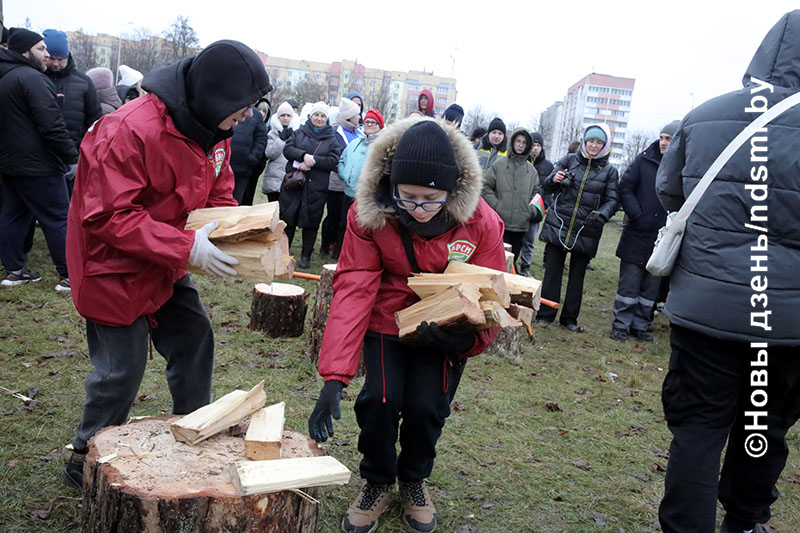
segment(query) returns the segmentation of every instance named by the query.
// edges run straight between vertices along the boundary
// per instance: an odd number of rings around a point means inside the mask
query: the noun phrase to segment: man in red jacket
[[[142,85],[149,93],[93,124],[82,143],[74,193],[68,217],[67,258],[75,307],[87,320],[87,341],[94,370],[87,380],[84,413],[73,442],[74,452],[63,475],[66,485],[82,486],[82,464],[88,441],[101,427],[124,423],[138,391],[147,361],[148,338],[168,362],[166,372],[175,414],[186,414],[210,402],[214,343],[210,322],[186,270],[187,263],[218,275],[234,275],[236,260],[217,249],[207,238],[218,223],[212,222],[197,231],[184,230],[188,213],[198,208],[238,205],[232,196],[235,181],[229,163],[231,129],[252,114],[252,105],[271,89],[265,69],[253,51],[237,41],[218,41],[195,56],[149,73]]]
[[[436,512],[423,481],[432,473],[435,451],[466,357],[479,354],[494,340],[496,329],[462,333],[448,332],[434,324],[420,324],[414,346],[399,339],[394,313],[420,300],[406,282],[412,272],[443,272],[450,260],[467,262],[504,271],[503,222],[480,196],[484,176],[470,141],[453,126],[443,121],[406,119],[386,129],[374,143],[359,179],[355,208],[349,209],[347,227],[334,281],[334,295],[319,358],[319,374],[326,380],[308,424],[311,437],[321,442],[334,433],[331,417],[339,419],[341,390],[356,373],[362,350],[367,376],[354,408],[361,432],[357,449],[363,454],[359,471],[366,484],[343,518],[342,529],[347,532],[373,531],[388,504],[395,479],[399,480],[403,524],[407,531],[422,533],[433,531],[437,522]],[[400,455],[394,450],[399,437]]]

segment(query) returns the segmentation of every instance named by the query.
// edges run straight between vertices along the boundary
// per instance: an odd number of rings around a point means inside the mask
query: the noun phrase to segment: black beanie
[[[459,127],[460,127],[462,121],[464,116],[464,110],[460,105],[456,104],[451,104],[444,112],[442,116],[444,119],[454,123]]]
[[[502,119],[496,117],[491,120],[488,128],[488,132],[495,130],[499,130],[506,134],[506,126]]]
[[[536,144],[537,143],[544,147],[544,140],[542,135],[538,132],[533,132],[531,136],[532,138],[532,143]]]
[[[222,40],[211,44],[192,60],[186,74],[186,84],[187,102],[193,114],[201,124],[213,132],[222,121],[235,112],[247,106],[253,105],[272,89],[264,66],[256,54],[244,44],[234,40]]]
[[[398,142],[392,162],[390,181],[392,185],[402,184],[417,185],[452,192],[455,188],[459,173],[452,144],[447,135],[441,127],[431,120],[425,120],[410,127],[402,136]]]
[[[43,37],[39,34],[25,28],[14,28],[10,32],[8,43],[8,49],[22,54],[29,51],[36,44],[43,40]]]

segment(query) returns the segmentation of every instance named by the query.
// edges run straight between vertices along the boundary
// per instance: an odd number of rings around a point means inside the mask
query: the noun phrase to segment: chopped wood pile
[[[541,284],[538,280],[458,261],[451,261],[443,274],[426,273],[413,275],[408,281],[409,287],[423,299],[409,307],[394,314],[399,330],[399,336],[403,337],[413,333],[421,322],[434,322],[448,330],[466,330],[470,329],[530,327],[534,312],[539,307]]]
[[[209,240],[222,251],[238,259],[240,264],[236,266],[237,277],[260,282],[271,283],[274,277],[291,278],[294,271],[295,261],[290,255],[288,239],[284,232],[287,223],[280,220],[279,205],[278,201],[248,206],[222,207],[200,209],[190,212],[185,229],[196,230],[215,219],[220,225],[209,236]],[[193,271],[202,272],[197,269],[189,268]]]

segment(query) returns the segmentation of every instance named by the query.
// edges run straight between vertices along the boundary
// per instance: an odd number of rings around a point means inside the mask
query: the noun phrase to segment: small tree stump
[[[493,343],[486,350],[487,354],[496,354],[503,352],[512,355],[518,355],[523,353],[525,345],[530,345],[533,337],[529,336],[526,326],[521,327],[512,327],[500,329]]]
[[[318,361],[326,324],[330,309],[333,293],[332,281],[336,270],[336,264],[324,264],[322,269],[317,287],[310,325],[310,354],[314,362]]]
[[[316,529],[317,507],[290,491],[241,497],[231,482],[227,467],[230,462],[244,459],[244,439],[223,433],[193,446],[174,440],[168,426],[180,416],[142,418],[129,424],[104,428],[91,439],[84,466],[84,481],[82,497],[83,518],[82,533],[214,533],[218,532],[311,533]],[[302,434],[286,430],[283,435],[282,457],[308,457],[322,454],[315,444]],[[309,488],[304,491],[314,496],[317,488]]]
[[[307,308],[305,290],[299,286],[279,283],[259,284],[254,286],[251,313],[250,329],[263,331],[268,337],[295,337],[302,336]]]

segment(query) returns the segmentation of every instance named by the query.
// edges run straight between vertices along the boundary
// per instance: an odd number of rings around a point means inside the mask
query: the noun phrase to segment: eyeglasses
[[[367,126],[377,126],[380,124],[376,121],[371,119],[368,119],[364,121],[364,125]]]
[[[419,207],[420,207],[427,212],[435,212],[442,209],[447,200],[447,194],[444,200],[438,201],[431,201],[417,202],[401,198],[397,195],[397,189],[395,188],[393,195],[393,199],[399,208],[408,211],[412,211]]]

